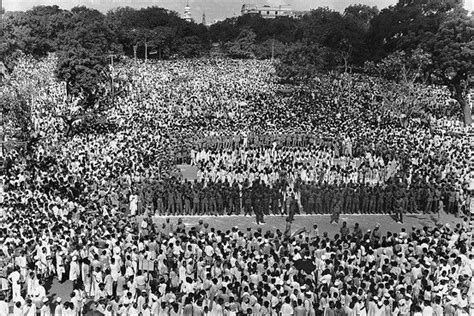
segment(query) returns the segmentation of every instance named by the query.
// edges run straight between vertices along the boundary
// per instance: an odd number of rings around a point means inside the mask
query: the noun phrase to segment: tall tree
[[[276,72],[283,82],[292,83],[303,82],[307,82],[313,78],[318,73],[327,70],[329,64],[328,60],[331,53],[327,47],[323,47],[316,44],[306,42],[306,43],[299,42],[293,45],[289,46],[285,53],[282,57],[276,68]]]
[[[460,7],[449,14],[447,18],[441,25],[438,31],[429,43],[428,47],[431,51],[434,70],[433,74],[436,81],[448,87],[453,98],[458,102],[464,117],[464,121],[466,125],[472,124],[472,113],[467,98],[469,91],[473,84],[469,77],[472,73],[474,68],[474,20],[472,15],[468,15],[467,11]]]
[[[27,89],[27,87],[20,87],[6,80],[6,82],[2,83],[2,88],[0,92],[0,110],[3,116],[3,132],[11,139],[16,141],[27,142],[32,138],[32,127],[33,126],[30,106],[28,102],[28,94],[31,89]]]
[[[347,68],[349,61],[356,65],[361,66],[370,54],[367,48],[366,41],[371,22],[379,13],[377,7],[372,7],[365,5],[357,4],[359,5],[351,5],[345,9],[343,17],[343,24],[340,26],[343,31],[343,38],[340,42],[337,48],[337,56],[343,61],[345,68]]]
[[[379,63],[375,64],[372,62],[367,62],[365,66],[367,73],[374,76],[378,76],[401,83],[405,85],[409,85],[414,83],[417,81],[427,81],[423,79],[426,73],[432,65],[431,55],[422,49],[418,48],[411,52],[397,51],[382,59]]]
[[[68,93],[75,95],[82,93],[88,94],[95,89],[97,85],[101,80],[101,73],[105,71],[107,67],[109,54],[120,53],[121,47],[116,44],[116,35],[111,27],[99,11],[90,9],[83,7],[77,7],[72,9],[71,25],[66,32],[62,33],[59,40],[61,49],[58,54],[59,58],[56,72],[58,79],[66,81],[68,89]]]
[[[429,41],[436,33],[439,27],[446,17],[447,14],[456,8],[462,7],[462,0],[399,0],[397,4],[381,11],[379,15],[375,16],[372,20],[368,34],[367,44],[371,52],[371,59],[377,61],[398,50],[411,50],[415,49],[422,43]]]
[[[39,57],[45,56],[47,53],[56,51],[58,48],[58,38],[61,33],[65,31],[69,24],[70,12],[66,10],[62,10],[57,6],[38,6],[25,12],[9,14],[5,17],[5,21],[2,21],[2,32],[4,33],[6,41],[21,49],[24,53]]]
[[[256,35],[251,29],[245,29],[241,31],[238,37],[235,41],[229,42],[226,45],[226,51],[229,56],[235,58],[255,58],[254,50],[255,46]]]

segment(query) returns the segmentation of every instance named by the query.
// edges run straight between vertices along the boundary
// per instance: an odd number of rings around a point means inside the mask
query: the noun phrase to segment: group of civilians
[[[100,115],[108,121],[103,128],[69,120],[82,111],[65,94],[64,87],[53,77],[56,58],[52,55],[40,60],[22,56],[9,80],[20,87],[30,86],[33,140],[27,147],[7,151],[1,197],[1,251],[8,265],[2,303],[12,303],[15,315],[32,315],[39,309],[47,316],[49,307],[58,305],[62,315],[74,315],[91,306],[106,315],[176,315],[246,315],[303,315],[344,313],[351,315],[405,315],[444,308],[444,315],[458,315],[470,307],[471,258],[466,241],[467,227],[416,228],[413,232],[393,232],[382,237],[378,228],[369,233],[345,233],[330,239],[326,236],[290,236],[278,231],[219,230],[204,223],[184,232],[183,223],[156,228],[151,219],[137,224],[136,218],[169,215],[198,215],[255,214],[262,225],[262,214],[419,213],[449,212],[458,215],[468,212],[468,140],[452,111],[447,90],[419,85],[421,111],[408,115],[387,111],[390,105],[383,97],[384,80],[360,75],[323,74],[310,86],[287,87],[279,84],[269,61],[215,59],[116,63],[114,71],[125,92],[116,95],[114,107]],[[74,281],[74,291],[67,302],[51,302],[45,293],[51,278]],[[194,179],[184,179],[175,164],[185,164],[197,169]],[[314,265],[316,273],[306,273],[302,266]]]

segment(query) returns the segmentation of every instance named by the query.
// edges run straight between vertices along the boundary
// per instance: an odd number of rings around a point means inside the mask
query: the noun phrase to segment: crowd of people
[[[32,83],[39,87],[32,96],[35,130],[40,140],[36,149],[24,160],[13,152],[7,159],[13,167],[7,169],[7,200],[23,182],[32,193],[48,196],[49,204],[69,204],[68,208],[95,207],[109,213],[122,210],[165,214],[187,212],[212,214],[216,208],[205,204],[219,204],[219,195],[232,200],[235,207],[218,208],[220,213],[242,211],[254,183],[267,190],[280,210],[287,211],[284,206],[291,203],[287,197],[297,198],[298,212],[325,213],[335,207],[321,207],[327,199],[322,192],[327,191],[332,197],[341,193],[359,201],[360,207],[341,207],[348,212],[388,212],[383,201],[397,195],[412,212],[430,212],[447,211],[457,214],[466,211],[468,171],[468,141],[457,121],[452,120],[449,93],[439,88],[422,87],[419,94],[431,96],[417,101],[423,110],[402,120],[387,109],[388,100],[383,100],[380,80],[356,75],[351,77],[324,75],[310,87],[297,87],[290,90],[276,83],[271,62],[222,60],[186,60],[152,63],[133,63],[129,61],[116,67],[114,74],[125,82],[126,93],[116,97],[115,106],[105,115],[113,127],[103,132],[76,133],[74,137],[64,138],[66,118],[73,116],[77,108],[66,101],[63,86],[56,81],[53,74],[55,58],[51,56],[39,63],[25,58],[17,67],[12,79],[24,85]],[[177,163],[190,164],[198,169],[195,181],[183,184],[179,173],[171,167]],[[364,206],[367,200],[373,200],[374,207]],[[306,207],[309,200],[314,201],[315,207]],[[250,205],[258,198],[252,193]],[[433,98],[437,103],[431,107]]]
[[[364,232],[358,224],[350,228],[345,223],[334,237],[319,233],[316,224],[313,230],[293,235],[280,231],[244,230],[234,227],[224,232],[201,221],[189,229],[179,219],[177,223],[169,220],[161,225],[137,225],[126,218],[110,217],[93,217],[83,214],[77,219],[55,217],[51,214],[39,214],[26,208],[14,215],[7,215],[8,225],[3,229],[2,250],[10,260],[8,276],[4,279],[10,286],[0,296],[0,315],[9,315],[9,298],[13,303],[13,315],[35,315],[38,309],[42,315],[78,315],[95,310],[104,315],[401,315],[471,315],[474,310],[472,274],[474,270],[474,255],[470,252],[466,226],[459,224],[454,227],[442,225],[382,234],[379,227]],[[69,300],[63,302],[61,298],[51,300],[46,293],[45,284],[52,278],[71,281],[74,287]]]
[[[13,301],[15,315],[33,315],[37,308],[47,315],[49,306],[58,305],[62,315],[75,315],[90,302],[105,315],[163,314],[204,315],[279,315],[364,315],[364,307],[369,315],[402,315],[444,306],[446,316],[465,309],[470,303],[471,258],[465,236],[467,227],[424,229],[410,234],[403,232],[382,237],[377,233],[342,233],[332,240],[325,236],[298,236],[290,238],[283,233],[234,230],[224,232],[203,224],[185,233],[183,224],[155,227],[153,221],[135,221],[142,216],[256,214],[258,223],[263,223],[263,215],[326,214],[355,213],[379,214],[448,212],[458,216],[468,211],[468,139],[453,112],[448,93],[443,88],[419,86],[420,94],[414,102],[419,110],[408,115],[390,108],[390,100],[384,97],[384,80],[360,75],[324,74],[308,85],[289,87],[278,83],[270,61],[214,59],[137,62],[125,60],[115,64],[114,73],[125,91],[115,97],[114,106],[100,115],[108,122],[103,129],[90,124],[84,131],[80,115],[74,124],[68,124],[81,110],[54,77],[55,56],[39,60],[21,57],[10,79],[17,86],[31,91],[32,148],[9,150],[6,155],[1,198],[1,249],[7,265],[1,309]],[[46,302],[45,285],[52,278],[73,280],[75,288],[69,302]],[[197,168],[196,176],[186,180],[175,165],[179,164]],[[306,273],[299,268],[302,260],[315,265],[317,273]]]

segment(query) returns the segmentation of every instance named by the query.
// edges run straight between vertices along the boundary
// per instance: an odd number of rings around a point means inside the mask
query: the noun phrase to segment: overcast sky
[[[201,22],[203,13],[206,13],[207,22],[211,22],[217,19],[222,19],[236,15],[240,15],[240,9],[243,3],[255,3],[262,4],[266,2],[285,2],[291,5],[296,10],[309,10],[318,7],[327,7],[342,12],[344,8],[352,4],[360,3],[372,6],[376,6],[380,9],[384,8],[397,2],[397,0],[267,0],[189,0],[193,17],[197,22]],[[63,8],[69,9],[77,5],[85,5],[89,7],[94,7],[103,11],[119,6],[144,7],[154,5],[176,11],[182,15],[187,0],[3,0],[3,5],[7,11],[16,11],[29,9],[35,5],[49,5],[56,4]],[[474,11],[474,0],[464,0],[466,9],[470,11]]]

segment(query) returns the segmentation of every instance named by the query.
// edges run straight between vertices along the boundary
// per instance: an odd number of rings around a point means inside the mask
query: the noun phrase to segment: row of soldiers
[[[244,147],[255,147],[259,148],[264,147],[271,147],[274,145],[285,147],[296,147],[319,146],[344,149],[342,148],[352,147],[351,141],[349,138],[342,140],[337,140],[332,138],[324,137],[314,134],[305,133],[279,134],[260,134],[249,132],[244,135],[239,134],[235,135],[213,135],[200,138],[195,141],[195,145],[199,150],[204,149],[208,150],[212,149],[216,150],[227,149],[236,149]]]
[[[230,184],[226,181],[213,183],[182,181],[175,179],[165,181],[143,184],[138,193],[138,213],[148,213],[162,215],[234,215],[242,214],[247,215],[260,213],[266,215],[270,214],[279,215],[292,213],[319,214],[345,213],[352,214],[393,214],[400,208],[405,213],[434,213],[443,210],[457,215],[460,206],[456,191],[447,183],[440,184],[415,181],[409,186],[398,178],[394,178],[383,186],[369,186],[352,183],[344,185],[321,183],[303,183],[297,180],[293,187],[284,180],[279,180],[269,186],[262,181],[256,180],[252,183],[236,184]],[[123,192],[121,208],[127,208],[127,191]]]

